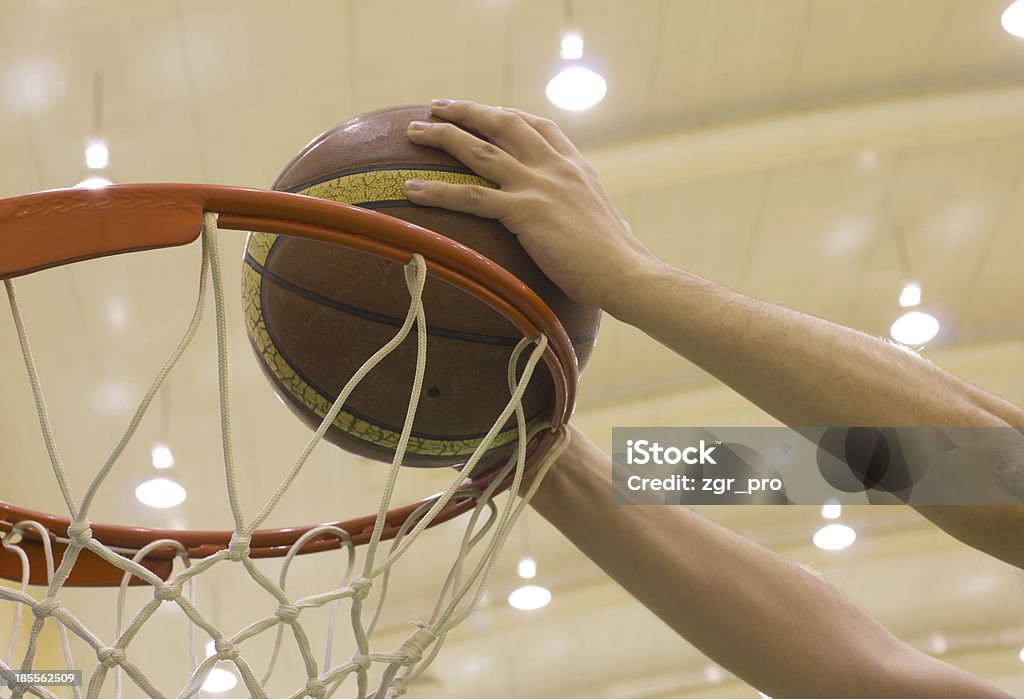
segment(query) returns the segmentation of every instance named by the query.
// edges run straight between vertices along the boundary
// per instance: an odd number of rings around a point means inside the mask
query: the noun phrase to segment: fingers
[[[552,120],[537,116],[515,108],[502,108],[516,114],[539,133],[556,152],[568,158],[582,158],[581,154],[572,141],[564,134],[559,126]]]
[[[406,197],[415,204],[436,207],[475,215],[483,218],[496,219],[504,218],[509,212],[509,194],[499,190],[477,185],[457,184],[435,181],[412,180],[405,183]]]
[[[436,116],[459,124],[480,134],[518,160],[528,166],[539,164],[550,158],[556,151],[548,140],[546,135],[529,123],[524,117],[525,112],[480,104],[469,101],[434,100],[431,105],[432,113]],[[528,115],[535,120],[539,118]]]
[[[503,185],[509,184],[509,180],[522,173],[523,165],[512,156],[499,147],[480,138],[451,123],[432,123],[414,120],[409,126],[407,132],[409,139],[416,144],[441,148],[463,163],[480,176]]]

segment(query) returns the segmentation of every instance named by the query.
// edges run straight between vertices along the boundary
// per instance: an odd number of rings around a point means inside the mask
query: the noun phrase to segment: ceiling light
[[[1024,38],[1024,0],[1017,0],[1006,9],[1002,16],[1002,25],[1007,32],[1016,36]]]
[[[725,678],[725,672],[718,665],[709,665],[705,667],[705,672],[704,672],[706,680],[710,683],[716,684],[722,682]]]
[[[531,558],[524,558],[519,561],[517,568],[518,575],[522,578],[527,579],[533,579],[536,575],[537,569],[536,562]]]
[[[856,534],[854,530],[847,526],[839,524],[831,524],[823,527],[816,532],[813,537],[813,541],[816,546],[825,550],[841,550],[851,545],[856,540]]]
[[[898,342],[908,345],[920,345],[929,341],[937,335],[939,328],[939,323],[937,319],[929,314],[917,311],[912,311],[902,316],[893,323],[890,329],[890,336]]]
[[[104,178],[92,177],[84,180],[75,185],[75,188],[86,188],[90,189],[106,187],[112,184],[111,181]]]
[[[213,693],[220,693],[225,692],[235,687],[238,682],[236,675],[230,671],[218,668],[214,668],[210,672],[202,686],[202,690]]]
[[[546,95],[553,104],[563,109],[574,111],[582,111],[595,105],[603,99],[607,91],[607,85],[604,79],[596,72],[580,66],[573,66],[563,70],[550,80],[546,88]]]
[[[919,285],[915,283],[908,283],[902,288],[899,300],[900,307],[914,307],[920,304],[921,298],[921,289]]]
[[[842,508],[841,504],[834,502],[829,502],[822,506],[821,515],[824,519],[837,519],[841,516]]]
[[[551,592],[546,588],[534,585],[526,585],[515,590],[508,596],[508,601],[511,606],[520,610],[534,610],[539,609],[549,604],[552,598]]]
[[[109,163],[109,151],[105,142],[100,140],[90,142],[85,151],[87,166],[91,169],[102,169],[107,167]]]
[[[931,650],[934,655],[942,655],[948,651],[948,641],[944,634],[937,632],[931,635],[930,642]]]
[[[583,38],[577,34],[567,34],[562,38],[560,54],[563,59],[572,60],[581,58],[583,54]]]
[[[1018,656],[1022,663],[1023,661],[1024,663],[1024,648],[1022,648]]]
[[[165,444],[156,444],[152,450],[152,462],[154,467],[158,469],[164,469],[171,468],[175,463],[173,454],[169,446]]]
[[[135,491],[136,498],[142,503],[151,507],[163,509],[176,506],[184,502],[187,496],[185,489],[174,481],[160,478],[148,481],[138,486]]]

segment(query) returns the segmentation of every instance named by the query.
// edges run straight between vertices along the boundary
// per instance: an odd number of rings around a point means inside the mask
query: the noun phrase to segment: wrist
[[[654,291],[663,287],[679,271],[650,252],[645,250],[640,254],[620,260],[621,268],[611,285],[602,309],[624,323],[636,326],[646,305],[650,304]]]

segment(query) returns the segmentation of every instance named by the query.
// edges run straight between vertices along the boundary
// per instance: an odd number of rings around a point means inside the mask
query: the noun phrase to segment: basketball
[[[363,363],[395,335],[407,315],[410,300],[401,264],[335,245],[253,231],[247,241],[243,269],[243,298],[248,336],[265,375],[286,404],[312,429],[318,427],[338,394]],[[426,106],[402,106],[366,113],[333,127],[315,138],[284,168],[273,188],[377,210],[442,234],[472,248],[504,267],[537,293],[555,313],[571,338],[581,370],[592,352],[600,321],[600,309],[575,304],[540,271],[510,232],[497,221],[413,204],[404,197],[404,181],[414,179],[492,185],[442,151],[412,144],[405,133],[411,120],[436,121]],[[428,329],[425,378],[404,465],[424,467],[455,466],[468,460],[509,400],[508,367],[512,351],[523,336],[511,323],[480,300],[435,278],[427,278],[422,298]],[[416,329],[357,386],[324,437],[352,453],[391,462],[405,419],[416,365]],[[545,364],[539,365],[522,400],[528,426],[546,418],[553,398],[553,385]],[[518,431],[513,420],[505,424],[481,464],[495,464],[514,450]]]

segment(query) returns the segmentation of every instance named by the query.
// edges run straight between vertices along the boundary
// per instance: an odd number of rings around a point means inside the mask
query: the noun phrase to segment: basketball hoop
[[[297,641],[308,675],[290,696],[331,697],[349,675],[356,676],[356,696],[397,697],[434,657],[446,633],[470,613],[510,529],[567,439],[564,428],[574,405],[578,369],[573,346],[555,315],[527,286],[483,255],[424,228],[366,209],[294,194],[222,186],[157,184],[52,191],[0,200],[0,275],[7,289],[47,449],[67,510],[67,516],[37,512],[0,501],[0,577],[20,583],[21,590],[0,587],[0,603],[31,611],[35,617],[25,657],[16,665],[0,655],[0,677],[13,684],[13,696],[56,697],[41,685],[15,682],[16,673],[33,669],[36,640],[47,618],[91,646],[98,659],[88,683],[88,697],[98,696],[111,669],[119,697],[122,670],[146,696],[165,697],[130,657],[130,641],[161,604],[178,604],[195,628],[210,634],[216,653],[192,667],[177,695],[194,697],[217,661],[231,661],[252,696],[261,698],[274,661],[261,679],[241,655],[239,644],[272,628],[279,630],[274,656],[288,627],[302,640],[302,612],[350,600],[357,653],[347,664],[317,663],[307,642]],[[278,488],[256,517],[245,518],[238,503],[229,424],[223,289],[217,247],[218,229],[264,232],[328,242],[404,264],[410,307],[403,325],[348,383]],[[12,281],[13,277],[96,257],[189,244],[201,237],[203,271],[196,310],[186,333],[157,375],[121,439],[81,500],[71,489],[54,437]],[[163,382],[189,344],[201,320],[209,275],[215,300],[224,463],[234,530],[213,532],[146,529],[89,521],[89,508]],[[443,492],[401,508],[390,504],[417,407],[427,335],[421,296],[426,275],[435,276],[484,302],[514,325],[523,337],[509,363],[509,402],[486,437]],[[420,359],[405,423],[378,512],[351,520],[278,529],[261,529],[359,380],[415,330]],[[371,652],[368,638],[384,600],[383,591],[372,622],[362,621],[363,602],[379,578],[384,589],[391,566],[426,528],[471,512],[461,547],[432,614],[396,651]],[[275,611],[234,634],[226,635],[189,603],[186,588],[202,574],[225,560],[240,563],[275,602]],[[284,592],[288,564],[297,555],[342,548],[352,551],[366,545],[363,573],[353,580],[351,568],[342,584],[312,597],[292,599]],[[59,590],[71,586],[122,588],[117,638],[102,641],[60,604]],[[521,399],[534,369],[543,360],[555,389],[548,418],[528,432]],[[476,476],[476,466],[499,430],[512,419],[519,426],[518,449],[508,461]],[[153,587],[154,597],[126,628],[122,628],[123,590],[128,585]],[[278,584],[260,572],[253,559],[284,558],[284,570]],[[473,568],[463,569],[467,552],[479,544],[485,550]],[[394,542],[384,561],[377,560],[377,547],[386,539]],[[494,496],[510,490],[506,510],[499,514]],[[29,594],[28,585],[46,585],[46,596],[40,599]],[[371,693],[369,669],[382,667]],[[8,655],[17,643],[18,625],[14,625]],[[521,486],[529,472],[535,475],[528,489]],[[517,376],[520,356],[529,357]],[[65,657],[72,663],[65,638]]]

